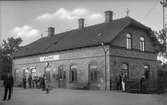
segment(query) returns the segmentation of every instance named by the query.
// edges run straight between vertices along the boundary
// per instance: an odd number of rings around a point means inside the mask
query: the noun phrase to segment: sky
[[[153,30],[158,30],[162,29],[162,7],[160,4],[160,0],[100,0],[81,0],[61,0],[63,1],[58,0],[50,1],[52,0],[47,1],[41,0],[31,1],[33,0],[28,0],[26,1],[0,1],[0,41],[5,40],[9,37],[20,37],[24,40],[23,41],[22,45],[26,45],[42,37],[48,36],[47,35],[47,28],[50,27],[55,27],[55,33],[59,33],[67,31],[78,28],[78,19],[80,18],[84,18],[85,20],[85,26],[88,26],[104,22],[104,12],[108,10],[110,10],[114,12],[114,14],[113,18],[116,19],[121,18],[127,16],[127,9],[129,10],[129,14],[128,15],[136,20],[149,27]]]

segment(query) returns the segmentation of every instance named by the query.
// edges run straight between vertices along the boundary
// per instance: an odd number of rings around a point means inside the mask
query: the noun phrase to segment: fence
[[[161,69],[159,70],[158,71],[158,82],[157,80],[158,84],[158,89],[162,90],[161,89],[163,90],[163,89],[167,88],[167,71]]]

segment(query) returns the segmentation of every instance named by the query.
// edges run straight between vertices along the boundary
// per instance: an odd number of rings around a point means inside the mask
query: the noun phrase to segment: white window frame
[[[126,48],[128,49],[132,49],[132,35],[128,33],[127,32],[126,39]]]
[[[144,37],[140,37],[140,51],[145,51],[145,38]]]

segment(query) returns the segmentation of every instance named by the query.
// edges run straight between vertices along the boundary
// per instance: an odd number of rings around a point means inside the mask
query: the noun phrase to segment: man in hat
[[[3,101],[6,100],[8,94],[8,100],[12,99],[11,98],[11,95],[13,87],[14,81],[13,77],[11,73],[7,73],[7,76],[5,76],[3,86],[4,84],[4,88],[5,88]]]

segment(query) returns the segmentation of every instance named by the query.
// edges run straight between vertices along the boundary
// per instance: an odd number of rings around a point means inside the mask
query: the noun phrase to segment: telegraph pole
[[[167,51],[167,38],[166,29],[165,16],[165,9],[167,6],[167,0],[164,0],[159,3],[162,5],[163,11],[163,31],[166,36],[166,41],[165,39],[166,47],[166,53]]]

